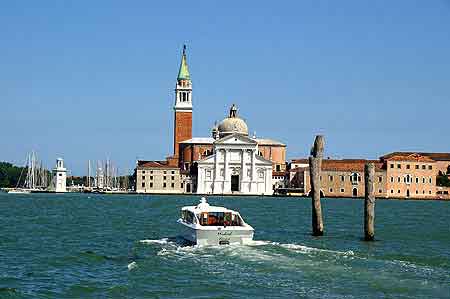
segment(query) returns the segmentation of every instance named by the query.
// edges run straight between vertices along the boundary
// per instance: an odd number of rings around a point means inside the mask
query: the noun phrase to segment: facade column
[[[231,191],[231,176],[229,174],[229,166],[230,154],[229,149],[225,149],[224,152],[224,160],[223,187],[222,193],[230,193]]]
[[[252,150],[251,163],[251,171],[252,181],[256,181],[257,177],[256,172],[256,150]]]
[[[258,193],[257,192],[257,182],[256,163],[256,149],[253,149],[251,155],[251,177],[250,192],[254,194]]]
[[[226,181],[228,177],[229,158],[229,149],[225,149],[224,152],[224,181]]]
[[[246,149],[242,149],[241,158],[241,175],[240,188],[241,192],[248,192],[248,184],[246,183],[248,180],[247,175],[245,157],[246,159]]]
[[[219,176],[219,159],[218,154],[219,156],[220,151],[216,151],[216,153],[214,157],[214,170],[212,176],[212,188],[211,193],[215,194],[216,193],[220,191],[217,189],[216,183]]]
[[[245,157],[246,149],[242,149],[241,158],[241,174],[242,172],[241,179],[242,181],[246,181],[245,180],[247,176],[246,171],[245,165],[246,167]]]

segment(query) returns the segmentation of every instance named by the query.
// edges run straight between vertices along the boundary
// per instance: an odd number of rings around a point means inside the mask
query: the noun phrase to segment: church
[[[136,192],[141,193],[186,193],[209,194],[262,195],[272,195],[274,187],[272,177],[284,174],[286,167],[285,161],[286,145],[282,143],[271,139],[250,137],[248,127],[245,121],[239,117],[237,107],[233,104],[225,118],[218,124],[214,126],[209,137],[192,137],[192,118],[193,114],[192,103],[192,83],[189,71],[186,54],[186,47],[184,46],[177,78],[175,92],[174,115],[173,155],[162,161],[147,161],[139,160],[135,171],[136,181]]]

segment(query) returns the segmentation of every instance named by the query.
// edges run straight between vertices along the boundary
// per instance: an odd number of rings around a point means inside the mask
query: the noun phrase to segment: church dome
[[[237,114],[237,109],[234,103],[230,109],[230,112],[229,117],[226,118],[220,122],[217,128],[219,133],[219,137],[221,138],[231,134],[235,133],[243,135],[248,136],[248,127],[244,120],[238,117]]]

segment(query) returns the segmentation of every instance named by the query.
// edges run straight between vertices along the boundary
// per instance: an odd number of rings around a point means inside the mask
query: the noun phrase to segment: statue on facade
[[[232,103],[231,109],[230,107],[230,112],[229,117],[231,118],[233,118],[237,117],[237,108],[234,103],[233,105]]]

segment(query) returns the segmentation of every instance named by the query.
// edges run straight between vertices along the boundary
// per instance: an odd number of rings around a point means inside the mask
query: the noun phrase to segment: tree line
[[[27,167],[18,167],[10,163],[6,162],[0,162],[0,188],[5,188],[16,187],[22,172],[22,176],[21,181],[23,183],[24,178],[26,175],[27,171]]]

